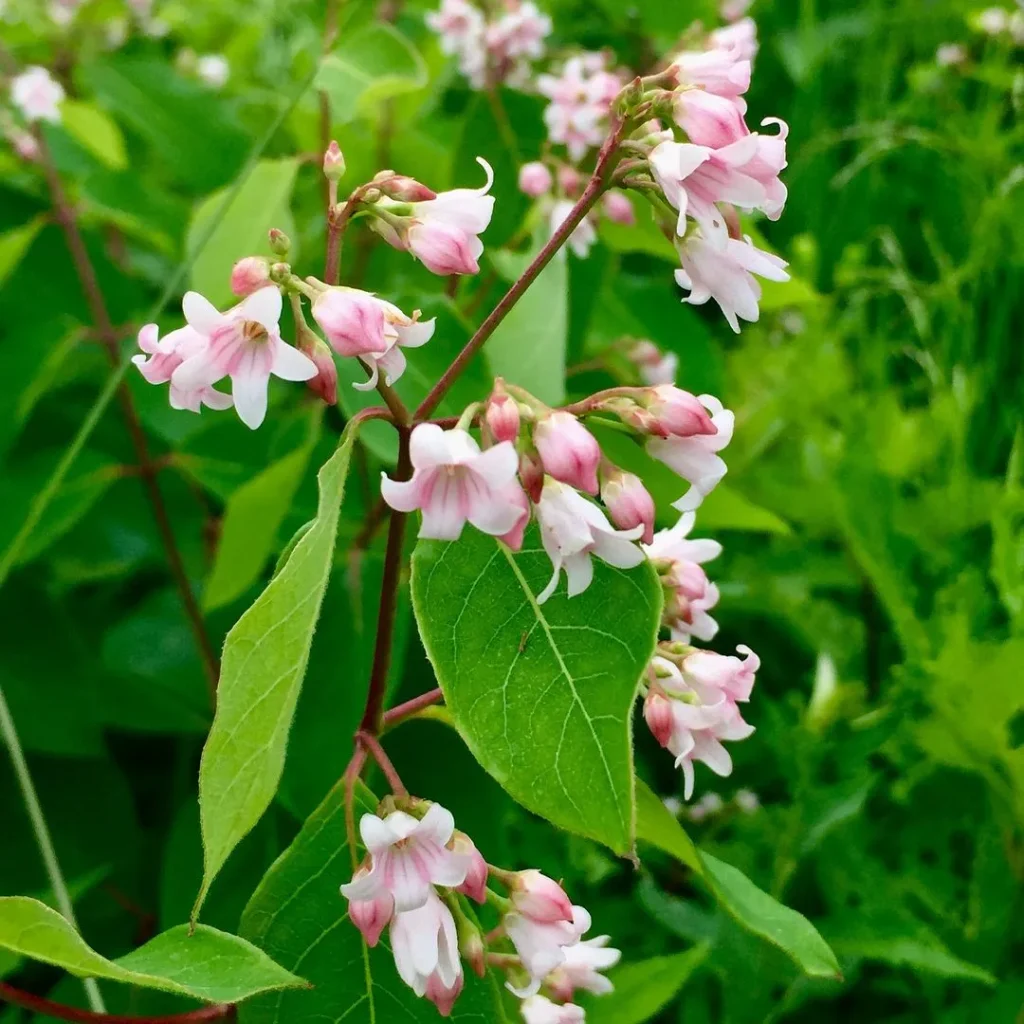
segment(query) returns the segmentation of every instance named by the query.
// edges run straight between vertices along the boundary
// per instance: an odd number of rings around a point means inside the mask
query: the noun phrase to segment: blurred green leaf
[[[0,285],[3,285],[6,280],[16,268],[43,226],[46,221],[41,217],[37,217],[20,227],[3,232],[0,236]]]
[[[251,830],[271,802],[281,777],[290,725],[302,682],[331,567],[341,505],[356,429],[349,425],[333,455],[318,473],[320,496],[316,520],[295,547],[286,564],[228,634],[223,654],[216,715],[205,747],[200,772],[200,806],[205,857],[204,876],[193,915],[197,916],[210,885],[238,841]]]
[[[128,157],[124,137],[115,121],[101,108],[93,103],[67,99],[61,104],[61,128],[112,170],[124,170],[128,165]]]
[[[243,939],[200,924],[191,935],[188,926],[181,925],[150,940],[147,944],[114,961],[94,952],[60,914],[40,902],[26,897],[0,897],[0,946],[33,959],[50,963],[81,977],[97,977],[186,995],[209,1002],[236,1002],[264,991],[304,986],[304,981],[288,972]]]
[[[640,676],[653,651],[661,610],[661,589],[648,565],[625,573],[594,559],[594,583],[581,595],[568,599],[562,586],[543,606],[535,598],[550,578],[551,565],[534,527],[527,531],[523,552],[514,555],[492,538],[470,529],[455,544],[421,540],[413,555],[412,598],[420,633],[457,728],[480,763],[518,802],[560,826],[603,842],[620,855],[631,853],[634,835],[634,803],[630,716]]]

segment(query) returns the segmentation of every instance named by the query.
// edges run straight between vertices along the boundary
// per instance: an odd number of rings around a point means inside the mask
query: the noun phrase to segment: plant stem
[[[357,741],[366,749],[380,768],[387,779],[393,793],[397,797],[408,797],[409,793],[393,764],[376,737],[364,732],[359,732],[356,737]]]
[[[0,686],[0,732],[7,746],[49,883],[61,915],[77,930],[77,924],[71,899],[42,809],[8,704]],[[98,1013],[104,1012],[105,1008],[96,980],[88,977],[83,983],[90,1006]]]
[[[371,736],[378,736],[382,723],[382,713],[391,658],[398,590],[401,573],[402,553],[407,513],[392,511],[389,527],[385,556],[376,640],[366,705],[359,730]],[[399,458],[395,478],[400,481],[408,478],[411,471],[409,456],[409,429],[399,427]]]
[[[443,700],[443,693],[439,687],[409,700],[388,710],[383,716],[382,723],[384,732],[394,728],[426,708],[436,704]]]
[[[354,793],[355,785],[367,758],[367,751],[365,747],[357,744],[343,777],[345,782],[345,811],[346,831],[353,873],[357,869],[359,861],[357,849],[356,831],[354,811]]]
[[[206,629],[204,618],[189,581],[157,479],[157,469],[149,454],[148,442],[128,387],[123,381],[118,386],[117,395],[139,467],[140,474],[164,549],[171,575],[177,588],[203,664],[212,702],[216,702],[216,690],[219,674],[219,660]],[[117,331],[109,315],[92,262],[87,250],[72,207],[42,133],[37,130],[35,135],[39,148],[39,158],[50,191],[55,217],[60,225],[91,315],[112,367],[117,370],[121,363]]]
[[[51,1018],[83,1024],[199,1024],[212,1021],[227,1021],[235,1019],[235,1007],[231,1005],[218,1005],[173,1015],[139,1017],[111,1014],[101,1011],[88,1011],[57,1003],[16,988],[4,982],[0,982],[0,999],[10,1004]],[[88,982],[96,979],[84,979]]]
[[[414,420],[418,422],[429,417],[459,376],[479,350],[597,202],[604,191],[619,156],[618,144],[629,122],[620,118],[613,123],[613,128],[601,149],[595,170],[582,194],[567,217],[516,282],[511,287],[480,326],[462,350],[415,411]]]

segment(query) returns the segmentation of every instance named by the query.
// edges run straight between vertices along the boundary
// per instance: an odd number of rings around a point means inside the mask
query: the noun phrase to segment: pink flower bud
[[[270,270],[268,261],[262,257],[250,256],[236,262],[231,272],[230,285],[233,294],[240,297],[245,297],[267,285],[270,279]]]
[[[362,934],[368,946],[375,947],[384,929],[391,920],[394,910],[394,901],[389,893],[385,892],[371,900],[349,900],[348,910],[350,919]],[[353,882],[369,874],[371,869],[362,865],[353,876]]]
[[[684,129],[691,143],[713,149],[721,149],[748,136],[749,130],[744,121],[741,108],[735,100],[699,89],[687,89],[677,95],[674,110],[676,122]]]
[[[388,343],[385,333],[385,320],[383,307],[371,294],[356,289],[344,288],[331,288],[317,297],[312,306],[313,317],[323,330],[329,343],[339,355],[349,357],[370,354],[384,354],[388,348]]]
[[[544,479],[544,470],[538,454],[535,450],[521,452],[519,463],[519,478],[526,493],[533,502],[540,502]]]
[[[300,331],[297,347],[311,359],[317,368],[317,375],[306,382],[308,387],[328,405],[337,405],[337,393],[338,381],[337,368],[330,348],[325,344],[311,331]]]
[[[520,415],[517,403],[508,394],[495,392],[488,401],[485,416],[486,423],[493,437],[496,442],[507,441],[515,442],[518,437],[520,428]]]
[[[545,164],[535,161],[523,165],[520,170],[518,182],[520,191],[531,197],[537,198],[550,191],[553,181],[551,173]]]
[[[449,1017],[456,1001],[464,986],[464,977],[460,971],[451,987],[447,987],[437,971],[430,975],[426,983],[424,996],[434,1004],[442,1017]]]
[[[604,213],[612,222],[628,226],[635,224],[635,214],[632,204],[626,195],[620,191],[612,190],[604,194],[602,202]]]
[[[464,882],[456,888],[457,892],[464,894],[482,905],[486,899],[487,885],[489,870],[486,861],[470,838],[464,833],[460,831],[455,831],[450,847],[456,854],[468,859],[469,864]]]
[[[274,254],[282,257],[287,256],[291,245],[290,240],[284,232],[276,228],[272,228],[268,233],[269,246]]]
[[[381,193],[395,200],[409,203],[433,200],[437,197],[437,193],[414,178],[389,171],[382,171],[374,179],[374,183]]]
[[[654,387],[651,391],[652,397],[648,404],[648,411],[654,418],[652,432],[665,436],[690,437],[700,435],[713,435],[717,433],[717,429],[705,407],[695,395],[669,384]]]
[[[640,525],[645,528],[641,540],[648,544],[653,541],[655,510],[654,501],[641,480],[633,474],[615,469],[602,480],[601,498],[607,508],[612,521],[619,529],[628,530]]]
[[[540,421],[534,431],[534,438],[545,472],[559,481],[591,494],[598,494],[597,469],[601,455],[599,444],[574,415],[564,412],[554,412]]]
[[[337,142],[332,140],[324,155],[323,162],[323,172],[326,178],[331,181],[337,181],[345,174],[346,166],[343,154]]]
[[[519,484],[513,481],[503,492],[503,496],[509,505],[517,506],[520,511],[520,516],[515,526],[507,533],[499,537],[512,551],[519,551],[522,546],[525,531],[530,519],[530,505],[528,497]]]
[[[479,931],[474,928],[460,940],[459,952],[477,976],[483,978],[486,974],[486,951],[482,937]]]
[[[662,747],[668,747],[674,728],[674,719],[671,700],[662,694],[653,691],[648,694],[644,704],[644,714],[645,720],[651,732]]]
[[[560,190],[567,195],[572,195],[578,191],[581,186],[582,180],[578,171],[573,167],[569,165],[560,165],[557,171],[557,181]]]
[[[535,869],[517,872],[511,884],[510,900],[519,913],[535,922],[544,923],[552,923],[560,921],[573,922],[573,909],[572,904],[562,887],[552,879]]]
[[[479,272],[478,258],[483,248],[477,237],[453,224],[439,220],[433,219],[418,223],[414,223],[408,232],[408,250],[432,272],[439,275],[464,274],[475,274]]]

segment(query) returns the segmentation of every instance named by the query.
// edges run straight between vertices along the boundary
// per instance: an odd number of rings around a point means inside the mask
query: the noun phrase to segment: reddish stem
[[[443,694],[441,689],[437,688],[389,709],[383,716],[383,725],[386,730],[394,727],[428,707],[438,703],[443,700]]]
[[[356,734],[356,741],[366,749],[380,768],[387,779],[394,795],[398,797],[408,797],[409,793],[393,764],[376,737],[366,732],[360,732]]]
[[[21,990],[4,982],[0,982],[0,999],[12,1005],[59,1020],[89,1024],[199,1024],[203,1022],[235,1020],[236,1012],[234,1005],[218,1005],[178,1014],[157,1016],[129,1016],[94,1012],[61,1004]]]
[[[212,703],[216,701],[216,689],[219,676],[219,658],[208,634],[202,612],[192,590],[157,479],[158,465],[151,459],[148,443],[127,384],[122,382],[117,393],[129,435],[139,466],[139,470],[162,542],[170,570],[186,613],[206,674]],[[60,225],[99,337],[113,367],[120,365],[118,332],[108,312],[93,265],[89,256],[72,207],[42,133],[37,130],[35,136],[39,149],[39,158],[51,195],[55,216]]]
[[[480,326],[456,358],[414,412],[414,421],[427,419],[478,351],[494,332],[502,321],[596,203],[607,186],[607,180],[614,168],[618,153],[618,145],[628,122],[620,118],[615,121],[612,130],[601,149],[595,170],[585,189],[568,216],[520,277],[511,287]]]
[[[357,869],[359,861],[358,857],[354,808],[354,794],[355,784],[361,772],[367,758],[367,752],[365,747],[357,744],[343,777],[345,782],[345,810],[346,832],[353,872]]]

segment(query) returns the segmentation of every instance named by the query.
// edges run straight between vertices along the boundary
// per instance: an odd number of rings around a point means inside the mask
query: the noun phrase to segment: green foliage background
[[[570,261],[510,335],[494,337],[495,366],[512,359],[563,315],[566,362],[575,366],[624,335],[649,338],[680,355],[682,387],[719,395],[738,415],[726,487],[701,510],[697,533],[723,540],[720,651],[747,642],[764,662],[749,717],[758,732],[733,750],[737,769],[724,783],[698,770],[698,792],[718,788],[727,810],[687,829],[702,846],[811,919],[839,956],[843,982],[804,978],[782,953],[740,929],[681,864],[644,845],[640,869],[521,810],[440,722],[411,723],[388,739],[399,767],[421,794],[446,803],[493,862],[538,866],[559,877],[626,954],[615,1002],[588,1007],[590,1021],[786,1021],[1013,1022],[1024,1002],[1021,882],[1024,875],[1024,346],[1021,80],[1009,46],[969,27],[981,4],[943,0],[756,0],[761,43],[750,98],[752,120],[775,114],[790,122],[789,209],[763,236],[793,263],[795,283],[766,290],[763,320],[735,339],[715,311],[680,306],[659,241],[642,231],[607,231],[588,262]],[[14,562],[0,592],[0,674],[89,944],[112,959],[187,918],[202,872],[196,789],[199,753],[212,718],[204,680],[115,403],[106,411]],[[68,75],[76,112],[46,137],[72,192],[114,321],[132,338],[184,261],[190,283],[223,301],[231,260],[257,249],[272,224],[292,234],[304,272],[319,271],[323,242],[320,143],[318,96],[307,87],[320,55],[322,4],[300,0],[168,0],[169,38],[134,38],[110,53],[84,31]],[[354,186],[387,165],[439,188],[479,183],[478,153],[494,164],[498,202],[485,242],[496,263],[452,298],[417,264],[384,246],[347,245],[342,277],[440,319],[434,342],[411,355],[402,397],[422,398],[515,268],[507,246],[524,224],[514,171],[543,141],[538,100],[504,94],[512,133],[501,131],[487,102],[465,89],[423,23],[424,3],[395,4],[394,30],[375,27],[375,5],[349,0],[338,47],[319,71]],[[274,390],[267,425],[252,434],[231,416],[178,414],[132,371],[126,378],[156,456],[177,539],[217,644],[263,587],[287,538],[316,513],[316,471],[336,444],[342,416],[320,411],[298,388]],[[5,150],[0,157],[0,552],[9,547],[110,375],[37,174]],[[202,920],[231,933],[266,870],[342,774],[365,695],[381,571],[382,539],[361,540],[381,467],[394,459],[391,436],[371,423],[353,453],[336,557],[275,803],[214,881]],[[606,46],[637,67],[713,4],[552,0],[557,45]],[[0,758],[0,894],[47,896],[47,884],[7,758]],[[435,686],[403,586],[391,691],[400,700]],[[80,1006],[79,981],[0,953],[0,977]],[[215,94],[172,64],[178,45],[229,57],[232,79]],[[638,731],[637,770],[662,797],[682,790],[669,759]],[[111,1010],[145,1012],[182,1005],[176,996],[103,985]],[[5,28],[5,42],[23,62],[51,62],[55,51],[39,27]],[[484,394],[491,368],[481,359],[445,402],[447,413]],[[963,40],[972,57],[962,69],[937,69],[936,46]],[[569,375],[570,399],[604,385],[601,372]],[[731,798],[740,787],[755,790],[763,807],[743,815]],[[166,328],[179,322],[173,300],[158,316]],[[345,414],[360,399],[342,383]],[[259,163],[230,194],[254,152]]]

